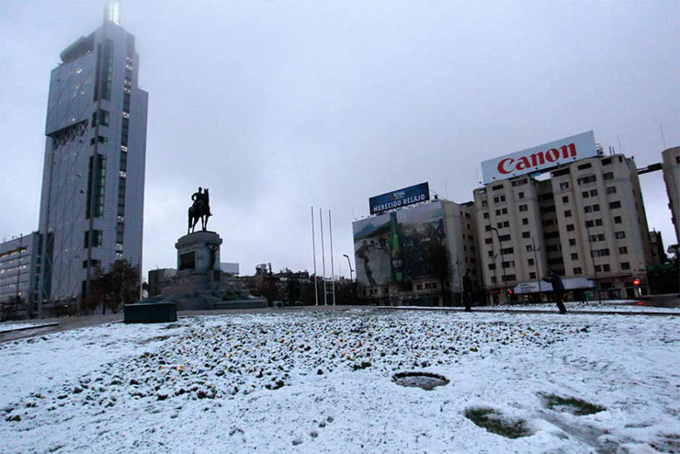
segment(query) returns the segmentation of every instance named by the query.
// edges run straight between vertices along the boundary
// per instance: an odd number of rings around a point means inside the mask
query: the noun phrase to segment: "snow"
[[[680,314],[680,307],[658,307],[646,305],[641,301],[629,300],[604,300],[601,304],[597,301],[579,302],[566,302],[564,303],[567,310],[576,312],[583,311],[618,312],[651,312],[674,313]],[[537,304],[526,304],[491,306],[485,306],[474,309],[485,310],[491,309],[514,310],[558,310],[554,302]]]
[[[415,452],[592,452],[598,450],[642,453],[680,449],[680,317],[527,314],[396,311],[358,309],[346,311],[281,313],[191,317],[169,325],[102,325],[0,345],[0,452],[282,452]],[[466,409],[489,408],[507,422],[526,421],[530,435],[514,439],[491,433],[465,417]],[[443,375],[451,382],[431,391],[395,385],[391,376],[401,371],[424,371]],[[545,395],[578,398],[606,409],[583,417],[569,412],[566,406],[547,407]]]
[[[0,323],[0,333],[10,332],[11,331],[24,329],[31,328],[39,328],[44,327],[51,326],[51,324],[46,324],[24,323]]]

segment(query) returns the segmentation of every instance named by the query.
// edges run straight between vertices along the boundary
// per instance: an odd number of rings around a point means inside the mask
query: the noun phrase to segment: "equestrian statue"
[[[188,211],[188,230],[187,234],[193,233],[196,225],[200,218],[202,226],[202,230],[206,232],[209,217],[211,216],[209,201],[209,190],[207,187],[204,192],[200,186],[197,192],[192,195],[193,204]]]

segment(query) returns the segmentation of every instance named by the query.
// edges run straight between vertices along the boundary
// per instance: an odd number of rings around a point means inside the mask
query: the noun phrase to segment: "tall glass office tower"
[[[117,259],[126,259],[141,270],[148,93],[138,87],[139,56],[135,49],[135,37],[120,27],[118,2],[111,2],[107,8],[103,25],[91,34],[78,39],[60,54],[61,62],[51,73],[46,125],[46,140],[39,231],[41,235],[37,251],[40,255],[37,286],[40,311],[43,301],[55,302],[87,295],[96,267],[106,268]]]

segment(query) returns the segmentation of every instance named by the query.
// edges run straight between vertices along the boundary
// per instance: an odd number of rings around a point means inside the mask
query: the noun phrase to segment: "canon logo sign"
[[[593,131],[585,133],[563,139],[536,147],[528,149],[483,162],[482,166],[483,182],[485,184],[519,175],[544,171],[555,166],[585,158],[597,156]]]

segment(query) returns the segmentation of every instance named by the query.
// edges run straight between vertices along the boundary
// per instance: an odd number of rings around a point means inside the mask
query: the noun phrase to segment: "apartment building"
[[[648,292],[645,267],[652,261],[649,233],[635,162],[622,155],[604,156],[594,147],[594,140],[586,153],[565,159],[555,153],[556,159],[524,172],[515,172],[504,179],[496,178],[474,191],[474,198],[482,263],[483,283],[489,302],[503,302],[509,300],[509,290],[525,299],[527,294],[536,294],[545,289],[539,280],[555,270],[563,277],[567,290],[601,292],[603,298],[634,297],[636,291],[633,280],[640,279],[642,293]],[[537,148],[557,151],[567,147],[547,144]],[[560,143],[573,145],[568,137]],[[509,157],[498,166],[507,166]]]
[[[663,175],[669,200],[669,208],[671,212],[673,222],[676,236],[676,242],[680,244],[680,147],[666,149],[662,154],[662,163]]]
[[[12,315],[30,315],[34,309],[33,305],[36,299],[37,274],[39,257],[36,253],[40,246],[41,237],[36,231],[28,235],[20,235],[0,244],[0,307],[12,299],[19,299],[23,302],[22,309],[25,313]]]

